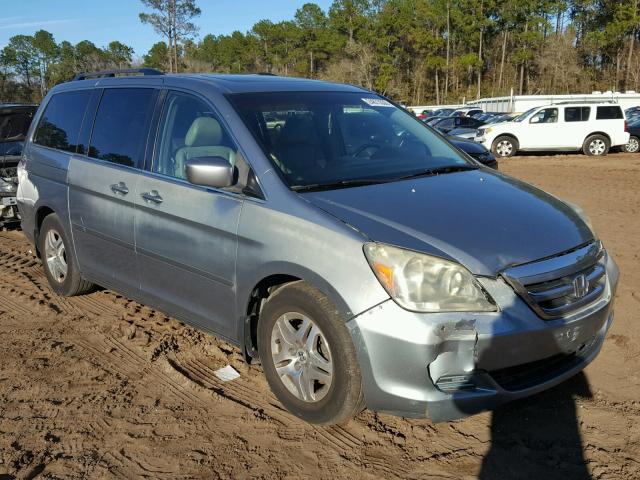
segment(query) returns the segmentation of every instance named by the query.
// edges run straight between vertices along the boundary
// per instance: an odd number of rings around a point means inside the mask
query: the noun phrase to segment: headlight
[[[496,311],[497,307],[472,274],[459,264],[435,257],[378,243],[366,243],[364,247],[364,253],[376,276],[390,296],[402,307],[408,310],[423,312],[472,311],[479,312]]]
[[[484,134],[487,134],[491,132],[492,130],[492,128],[488,127],[489,128],[485,128],[484,132],[486,133]]]

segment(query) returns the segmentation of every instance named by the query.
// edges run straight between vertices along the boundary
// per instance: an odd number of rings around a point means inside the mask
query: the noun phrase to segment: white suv
[[[533,108],[515,118],[511,121],[479,128],[475,140],[481,143],[499,157],[511,157],[518,151],[543,151],[547,150],[568,151],[581,150],[588,156],[606,155],[611,147],[626,145],[629,139],[624,113],[618,104],[606,103],[593,104],[575,103],[566,103]]]

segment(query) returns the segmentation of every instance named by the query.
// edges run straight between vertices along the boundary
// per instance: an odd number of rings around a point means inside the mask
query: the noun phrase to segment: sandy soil
[[[244,365],[239,350],[108,290],[66,300],[51,293],[37,260],[20,232],[0,233],[0,478],[264,478],[355,479],[380,478],[640,478],[640,331],[637,312],[640,307],[640,253],[640,155],[615,154],[599,160],[575,155],[520,157],[503,162],[500,169],[582,206],[592,218],[595,228],[620,265],[622,278],[617,300],[617,317],[601,355],[584,373],[557,388],[492,412],[455,422],[435,425],[426,420],[406,420],[366,411],[346,426],[322,428],[302,423],[284,411],[270,393],[259,367]],[[212,372],[229,363],[243,375],[237,380],[222,384]]]

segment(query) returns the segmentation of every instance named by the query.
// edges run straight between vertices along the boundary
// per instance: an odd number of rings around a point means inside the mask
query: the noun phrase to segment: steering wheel
[[[351,156],[356,157],[358,157],[366,150],[370,148],[375,148],[377,152],[378,151],[382,148],[379,144],[371,143],[367,143],[357,148],[355,153]]]

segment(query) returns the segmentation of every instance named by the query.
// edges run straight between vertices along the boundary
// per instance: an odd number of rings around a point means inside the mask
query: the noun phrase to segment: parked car
[[[34,105],[14,104],[0,104],[0,229],[14,228],[19,226],[19,216],[16,199],[17,185],[17,166],[22,153],[23,144],[32,119],[38,106]]]
[[[430,126],[445,134],[456,128],[471,128],[476,129],[485,123],[470,117],[456,116],[451,116],[449,117],[440,118],[429,123]]]
[[[470,156],[475,160],[486,166],[498,170],[498,162],[493,154],[481,144],[471,140],[451,135],[447,135],[447,140],[456,147]]]
[[[637,153],[640,149],[640,119],[636,119],[635,121],[631,121],[628,125],[627,128],[630,135],[628,143],[622,147],[622,150],[629,153]]]
[[[301,79],[259,75],[165,74],[144,68],[123,77],[111,72],[79,75],[76,80],[55,86],[44,99],[29,133],[19,171],[18,201],[24,233],[42,259],[43,270],[54,292],[67,296],[86,293],[99,284],[188,322],[239,346],[249,362],[259,360],[270,386],[281,403],[297,417],[319,424],[343,423],[364,408],[444,422],[547,389],[572,376],[597,356],[613,318],[613,303],[619,270],[578,208],[521,181],[478,165],[409,113],[376,94],[359,87]],[[282,112],[286,122],[280,130],[266,128],[266,117]]]
[[[423,110],[422,112],[416,114],[416,116],[418,119],[423,120],[429,116],[432,112],[432,110],[428,109],[427,110]]]
[[[629,140],[624,113],[619,105],[608,103],[572,103],[568,104],[557,104],[533,108],[513,119],[513,121],[485,126],[478,129],[476,140],[492,150],[497,157],[511,157],[519,151],[575,151],[582,150],[585,155],[606,155],[611,147],[625,145]]]
[[[477,128],[459,127],[460,128],[455,128],[446,133],[447,136],[453,136],[464,139],[469,140],[474,140],[477,133]]]
[[[634,106],[636,107],[632,107],[625,109],[625,115],[627,119],[640,116],[640,106]]]
[[[451,114],[454,116],[465,116],[472,117],[477,114],[483,113],[483,110],[479,108],[471,107],[464,107],[466,108],[461,108],[456,110]]]
[[[456,127],[448,132],[448,135],[456,136],[460,138],[469,139],[474,141],[477,136],[478,128],[472,127]],[[473,117],[477,120],[483,124],[479,126],[486,125],[503,122],[509,120],[515,116],[511,114],[496,114],[487,116]]]
[[[440,118],[441,117],[446,117],[451,116],[456,109],[454,108],[441,108],[433,111],[429,114],[425,116],[424,120],[428,120],[432,119],[436,117]]]

